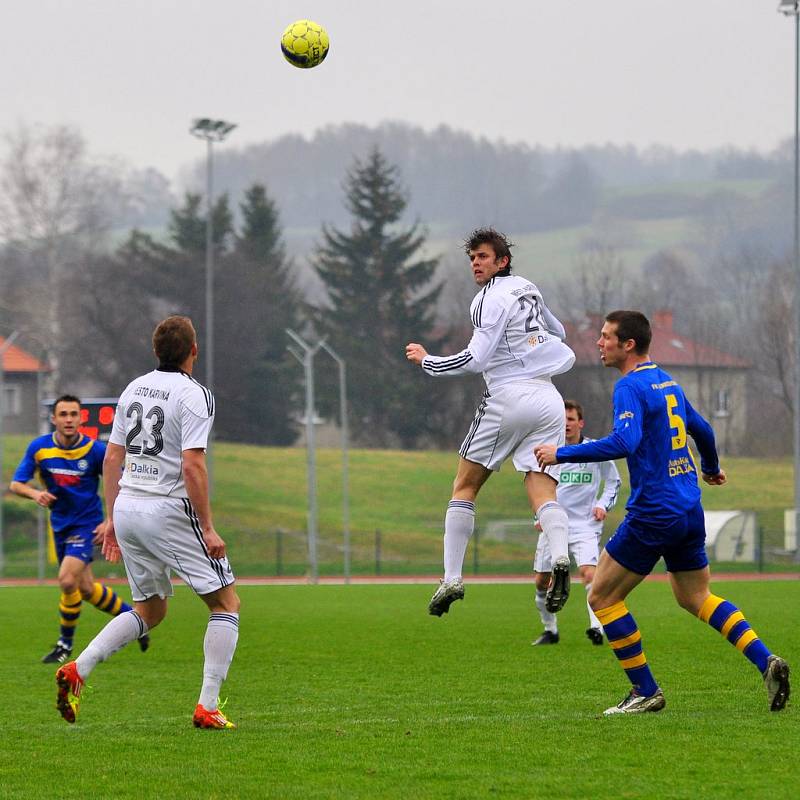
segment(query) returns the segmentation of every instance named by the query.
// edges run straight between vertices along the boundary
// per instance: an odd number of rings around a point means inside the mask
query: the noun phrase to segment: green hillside
[[[354,572],[436,573],[440,570],[442,522],[457,460],[456,452],[355,450],[350,453],[350,508]],[[305,570],[305,542],[307,495],[305,450],[300,448],[269,448],[217,443],[214,455],[214,505],[217,528],[229,543],[233,561],[240,574],[302,574]],[[707,509],[749,509],[757,512],[769,548],[782,547],[783,509],[791,506],[793,473],[789,461],[739,458],[724,460],[730,483],[724,487],[703,490]],[[528,570],[535,542],[531,531],[524,524],[511,529],[505,540],[490,539],[484,534],[489,523],[504,520],[525,521],[530,515],[518,473],[508,466],[487,484],[479,500],[477,522],[479,531],[478,570],[516,572]],[[342,479],[340,451],[324,449],[317,452],[320,572],[342,574]],[[5,497],[7,574],[35,575],[36,509],[31,502],[9,496]],[[6,437],[4,478],[6,485],[28,439],[23,437]],[[624,475],[622,500],[610,516],[605,530],[609,534],[620,520],[627,495],[627,479]],[[471,568],[475,547],[467,554]]]

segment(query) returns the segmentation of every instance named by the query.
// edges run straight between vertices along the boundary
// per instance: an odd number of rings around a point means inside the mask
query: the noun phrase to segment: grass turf
[[[561,645],[534,649],[529,642],[540,629],[528,585],[468,585],[466,599],[440,620],[425,614],[431,586],[356,586],[244,587],[240,645],[223,694],[231,697],[226,712],[241,726],[235,732],[197,731],[189,723],[200,682],[205,607],[184,588],[177,589],[166,622],[154,631],[151,650],[142,655],[134,644],[95,669],[76,726],[66,725],[55,711],[54,667],[37,662],[56,636],[56,592],[53,588],[7,588],[0,590],[4,622],[0,630],[0,663],[4,677],[5,721],[0,729],[0,797],[226,798],[523,797],[664,798],[795,797],[800,773],[795,749],[800,733],[796,708],[770,714],[762,681],[752,666],[714,631],[675,607],[666,584],[653,581],[639,587],[628,604],[642,628],[646,653],[668,700],[664,713],[604,720],[598,713],[624,696],[628,683],[607,647],[593,647],[585,637],[586,615],[580,586],[560,616]],[[800,604],[800,582],[733,583],[717,583],[716,592],[738,604],[767,644],[795,664],[800,663],[800,634],[790,611]],[[91,607],[84,607],[75,644],[81,648],[107,618]]]

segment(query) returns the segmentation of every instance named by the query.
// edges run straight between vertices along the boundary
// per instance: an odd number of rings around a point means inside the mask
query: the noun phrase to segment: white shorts
[[[596,566],[599,556],[600,533],[592,530],[575,530],[571,528],[569,531],[568,544],[569,553],[578,567],[586,565]],[[552,572],[552,559],[548,539],[544,534],[540,533],[534,558],[534,572]]]
[[[534,447],[541,444],[565,445],[565,413],[563,397],[548,379],[531,379],[523,382],[505,384],[485,393],[459,451],[463,458],[482,465],[491,471],[498,471],[505,460],[512,455],[515,468],[520,472],[544,472],[558,480],[562,465],[553,465],[541,470],[534,454]]]
[[[165,599],[173,594],[169,571],[174,571],[199,595],[208,594],[233,583],[235,579],[227,558],[215,559],[209,556],[201,534],[200,523],[188,499],[176,498],[144,498],[119,495],[115,503],[113,515],[116,535],[123,557],[134,602],[142,601],[157,595]]]

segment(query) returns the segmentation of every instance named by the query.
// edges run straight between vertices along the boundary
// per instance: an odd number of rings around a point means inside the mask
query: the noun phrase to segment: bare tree
[[[61,312],[72,269],[79,270],[83,254],[100,247],[111,224],[111,209],[121,194],[121,183],[115,171],[90,157],[84,139],[78,131],[69,127],[34,128],[22,126],[5,137],[5,151],[0,162],[0,233],[6,244],[2,276],[5,294],[14,297],[18,315],[41,338],[52,342],[53,381],[59,383],[61,358],[66,345]]]
[[[576,276],[563,281],[556,287],[556,296],[565,318],[578,323],[590,316],[603,315],[613,308],[624,306],[626,297],[625,274],[625,265],[614,245],[594,239],[586,242],[576,260]]]

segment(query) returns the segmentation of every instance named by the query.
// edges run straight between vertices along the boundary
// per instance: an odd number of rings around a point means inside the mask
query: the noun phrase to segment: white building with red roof
[[[40,412],[38,401],[38,383],[40,378],[50,370],[47,364],[15,344],[11,344],[3,351],[6,340],[0,335],[0,352],[2,352],[3,382],[2,411],[3,416],[2,427],[4,434],[22,433],[33,435],[39,433]]]

